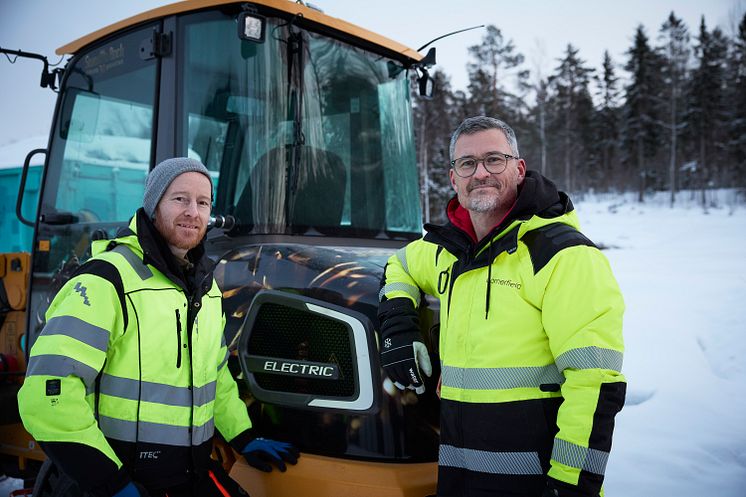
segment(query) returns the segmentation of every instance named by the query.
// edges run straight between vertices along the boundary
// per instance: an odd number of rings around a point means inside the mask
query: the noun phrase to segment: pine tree
[[[668,102],[668,117],[665,125],[669,135],[669,173],[668,177],[670,194],[670,204],[673,206],[677,189],[677,179],[678,161],[677,157],[678,139],[683,123],[683,88],[687,72],[690,54],[688,29],[681,19],[677,18],[673,11],[661,27],[659,37],[661,44],[657,49],[663,63],[662,68],[663,83],[666,90],[665,95]]]
[[[622,130],[623,158],[627,164],[634,164],[639,181],[638,186],[638,201],[643,202],[648,178],[652,173],[646,166],[645,161],[655,157],[659,149],[661,129],[659,125],[660,101],[657,96],[661,93],[660,64],[659,58],[650,47],[642,25],[638,25],[632,46],[628,51],[629,58],[624,69],[630,73],[630,81],[625,88],[625,103],[623,109],[623,125]]]
[[[512,40],[505,40],[500,30],[495,25],[489,25],[480,45],[475,45],[468,48],[468,52],[471,60],[467,65],[469,77],[468,89],[470,96],[465,110],[467,115],[485,115],[500,118],[508,122],[517,116],[520,98],[516,93],[523,90],[529,72],[518,68],[524,61],[524,56],[517,51]],[[515,83],[512,91],[505,86],[506,82]]]
[[[456,107],[456,99],[452,91],[449,77],[438,69],[433,75],[435,89],[432,100],[415,98],[414,118],[417,143],[417,156],[421,174],[421,185],[425,223],[431,221],[444,222],[445,205],[453,192],[450,184],[448,172],[449,164],[449,147],[450,135],[458,124],[454,111]]]

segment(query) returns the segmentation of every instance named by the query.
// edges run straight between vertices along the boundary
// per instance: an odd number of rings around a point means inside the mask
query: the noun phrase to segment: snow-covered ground
[[[624,372],[628,381],[627,405],[618,416],[612,451],[606,473],[606,497],[746,497],[746,205],[734,206],[734,191],[723,191],[717,199],[718,207],[702,208],[689,192],[679,195],[676,208],[667,207],[664,194],[639,205],[633,197],[586,198],[575,202],[583,231],[593,241],[604,246],[626,299]]]

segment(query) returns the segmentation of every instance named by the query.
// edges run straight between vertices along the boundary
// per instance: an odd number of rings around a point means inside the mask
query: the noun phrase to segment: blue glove
[[[264,472],[272,472],[272,467],[270,462],[275,464],[281,472],[286,471],[286,462],[293,465],[297,463],[299,452],[297,448],[291,444],[258,437],[247,444],[241,452],[244,456],[248,464]]]
[[[129,483],[112,497],[142,497],[142,495],[137,488],[133,482],[129,482]]]

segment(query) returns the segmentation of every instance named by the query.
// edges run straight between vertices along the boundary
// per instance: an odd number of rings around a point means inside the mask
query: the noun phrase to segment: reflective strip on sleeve
[[[461,368],[450,366],[442,366],[442,386],[460,389],[483,390],[501,390],[515,388],[539,387],[544,384],[561,384],[566,380],[554,364],[541,367],[516,367],[494,368]]]
[[[494,474],[509,475],[539,475],[543,474],[538,452],[496,452],[462,448],[441,444],[439,451],[439,465],[466,469],[471,471]]]
[[[383,301],[383,299],[386,293],[396,291],[401,291],[406,293],[415,300],[415,306],[419,306],[420,302],[420,290],[415,286],[409,284],[398,282],[395,282],[384,285],[379,292],[379,301]]]
[[[568,368],[579,369],[603,369],[621,372],[623,360],[623,354],[615,350],[592,346],[582,348],[572,349],[560,354],[556,359],[556,363],[561,372]]]
[[[120,244],[111,250],[123,256],[142,280],[146,280],[153,276],[152,271],[147,266],[128,246]]]
[[[409,274],[408,265],[406,255],[406,246],[396,251],[396,255],[404,271],[408,274]]]
[[[182,446],[199,445],[211,439],[214,434],[214,418],[202,425],[194,428],[141,421],[137,422],[125,420],[99,415],[99,426],[106,437],[128,442],[142,442],[155,443],[176,446]]]
[[[39,355],[30,357],[29,366],[25,376],[55,376],[60,377],[75,376],[81,378],[85,384],[87,393],[92,391],[96,377],[99,374],[97,370],[81,362],[67,356],[55,355]]]
[[[609,453],[601,450],[583,447],[555,437],[551,458],[556,461],[567,466],[583,470],[600,475],[604,475]]]
[[[42,336],[61,335],[70,337],[74,339],[101,351],[106,352],[108,348],[109,335],[109,331],[103,328],[93,325],[74,316],[58,316],[50,319],[45,325],[42,331]]]

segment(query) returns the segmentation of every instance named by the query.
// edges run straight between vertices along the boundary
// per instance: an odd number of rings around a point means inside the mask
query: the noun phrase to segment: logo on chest
[[[490,279],[490,284],[508,287],[518,290],[521,290],[522,286],[521,282],[516,282],[509,279],[503,279],[494,277]]]

